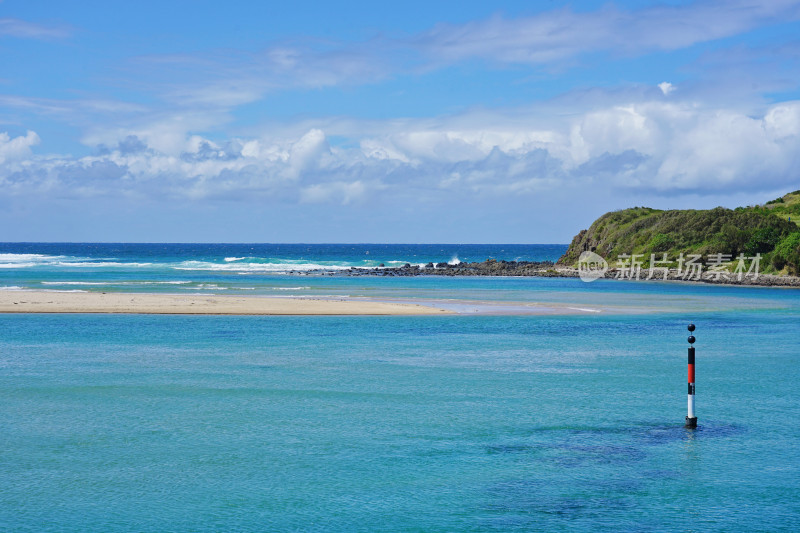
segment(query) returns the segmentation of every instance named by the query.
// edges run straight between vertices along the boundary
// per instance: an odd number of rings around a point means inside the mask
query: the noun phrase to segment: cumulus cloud
[[[134,134],[127,135],[114,144],[99,146],[94,155],[76,158],[67,156],[32,156],[29,147],[40,140],[33,131],[24,137],[11,138],[5,133],[0,133],[0,161],[5,163],[0,169],[0,183],[12,194],[49,194],[55,191],[72,196],[91,196],[111,194],[144,197],[168,196],[189,198],[230,197],[245,199],[255,196],[298,195],[299,187],[311,187],[309,180],[318,174],[324,178],[326,170],[338,164],[325,159],[330,153],[325,135],[319,130],[310,130],[299,138],[283,140],[279,143],[266,143],[257,139],[245,141],[234,139],[220,143],[194,135],[182,139],[180,153],[160,149]],[[345,190],[348,201],[358,195],[358,189]]]
[[[213,141],[195,134],[180,139],[178,152],[164,149],[164,144],[129,133],[88,157],[33,156],[30,149],[40,140],[33,131],[18,137],[0,134],[0,183],[7,194],[59,193],[80,196],[113,194],[140,197],[168,197],[198,199],[227,198],[244,202],[268,199],[299,202],[349,204],[381,197],[436,197],[445,202],[458,196],[520,196],[560,188],[598,188],[666,194],[768,191],[797,186],[796,170],[800,163],[800,101],[772,105],[758,114],[660,98],[594,108],[577,115],[544,115],[528,110],[516,110],[520,120],[508,120],[507,114],[445,117],[433,124],[425,120],[358,126],[329,124],[310,128],[298,135]],[[344,131],[350,131],[350,148],[332,147],[328,135],[341,136]]]
[[[40,140],[39,136],[34,131],[28,131],[25,135],[11,138],[7,132],[0,132],[0,164],[30,156],[32,146],[39,144]]]
[[[156,151],[178,157],[183,153],[196,151],[200,140],[190,132],[213,129],[226,120],[224,113],[198,110],[178,110],[180,111],[153,113],[144,113],[130,117],[121,117],[116,121],[93,123],[81,140],[84,145],[102,147],[115,146],[129,139],[135,139]]]
[[[329,146],[325,135],[320,129],[312,129],[301,137],[298,141],[292,144],[285,159],[291,169],[291,176],[296,178],[301,176],[306,171],[317,166],[323,155],[329,153]]]
[[[529,65],[564,64],[564,60],[599,51],[635,55],[657,50],[671,50],[733,35],[776,21],[797,19],[800,14],[800,2],[785,0],[758,3],[741,0],[730,2],[707,1],[629,9],[610,6],[580,13],[565,7],[511,20],[500,16],[458,25],[440,25],[412,36],[377,37],[361,42],[314,41],[309,39],[288,43],[274,43],[259,51],[219,50],[196,54],[138,57],[127,66],[137,79],[130,86],[158,92],[161,98],[146,106],[107,99],[59,100],[0,94],[0,104],[16,111],[53,117],[83,129],[82,143],[109,153],[116,146],[122,154],[147,147],[154,152],[185,160],[199,157],[195,132],[216,132],[235,120],[232,109],[261,100],[271,91],[369,83],[403,73],[419,72],[477,58],[500,63],[520,63]],[[641,140],[625,139],[626,131],[635,131],[635,113],[618,112],[623,106],[571,111],[587,118],[584,125],[566,121],[531,121],[525,128],[497,126],[491,117],[475,126],[451,121],[446,125],[413,123],[401,128],[386,127],[389,136],[348,132],[350,138],[359,143],[365,168],[377,167],[379,161],[412,169],[427,165],[482,160],[496,147],[517,158],[541,147],[568,169],[584,163],[588,148],[577,130],[615,128],[614,121],[626,122],[610,136],[618,146],[609,154],[635,148]],[[330,153],[330,146],[319,144],[319,126],[312,124],[298,135],[309,134],[294,150],[311,150],[311,162]],[[256,158],[283,151],[288,141],[276,140],[272,149],[244,138],[241,154]],[[0,19],[0,33],[36,35],[36,26],[13,19]],[[660,96],[692,96],[682,83],[679,94],[670,82],[648,87]],[[299,151],[290,166],[296,175],[312,170]],[[125,145],[128,136],[142,144]],[[671,129],[648,129],[647,135]],[[12,123],[25,123],[14,115]],[[731,69],[711,68],[714,73]]]
[[[797,179],[793,169],[797,164],[800,145],[800,102],[788,102],[771,106],[762,116],[752,116],[739,111],[724,109],[700,109],[690,104],[669,104],[652,102],[633,106],[619,107],[587,115],[575,129],[574,136],[584,148],[575,160],[585,163],[608,154],[621,154],[629,150],[642,157],[637,166],[619,169],[614,178],[619,185],[668,192],[723,192],[728,188],[739,190],[755,190],[793,185]]]

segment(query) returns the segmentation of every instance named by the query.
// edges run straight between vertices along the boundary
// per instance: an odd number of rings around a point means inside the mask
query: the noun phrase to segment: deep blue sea
[[[800,531],[800,291],[650,282],[532,278],[358,277],[284,274],[289,270],[417,263],[498,259],[557,260],[565,245],[198,245],[0,244],[0,290],[119,290],[157,292],[313,296],[469,302],[551,302],[603,310],[580,315],[469,314],[417,317],[306,317],[0,314],[0,531]],[[686,430],[686,324],[696,323],[698,430]]]

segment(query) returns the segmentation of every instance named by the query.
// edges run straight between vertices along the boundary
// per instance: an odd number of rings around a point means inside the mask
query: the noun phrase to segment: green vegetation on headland
[[[749,257],[761,254],[761,271],[783,274],[799,275],[800,270],[800,189],[760,206],[740,207],[732,210],[720,207],[708,210],[661,210],[639,207],[607,213],[596,220],[588,230],[583,230],[575,236],[566,253],[558,260],[559,265],[575,266],[582,252],[593,251],[611,263],[627,255],[642,254],[641,262],[648,267],[652,254],[657,261],[665,256],[675,267],[680,255],[698,254],[706,262],[711,255],[722,254],[734,262],[740,254]]]
[[[800,189],[760,206],[741,207],[732,210],[720,207],[708,210],[662,210],[640,207],[607,213],[595,221],[588,230],[581,231],[557,263],[549,261],[509,261],[490,258],[480,262],[444,263],[372,268],[355,267],[342,271],[303,271],[289,272],[299,275],[394,276],[516,276],[574,278],[590,281],[599,277],[621,279],[686,281],[738,285],[800,287]],[[578,265],[581,254],[587,251],[596,253],[608,262],[590,261]]]

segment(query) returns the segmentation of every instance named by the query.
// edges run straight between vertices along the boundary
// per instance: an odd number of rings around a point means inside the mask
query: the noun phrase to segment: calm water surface
[[[582,316],[316,317],[216,317],[77,315],[0,315],[0,531],[598,531],[796,531],[800,526],[800,292],[782,290],[722,288],[674,284],[597,282],[589,285],[572,280],[446,279],[311,280],[311,285],[355,296],[364,291],[400,297],[601,303],[648,309],[644,313]],[[700,429],[682,429],[686,406],[686,325],[697,323],[697,407]]]

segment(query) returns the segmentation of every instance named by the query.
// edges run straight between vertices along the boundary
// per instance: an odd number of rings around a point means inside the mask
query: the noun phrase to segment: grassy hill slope
[[[610,262],[615,261],[620,254],[644,254],[644,262],[647,266],[651,253],[660,258],[667,252],[667,258],[676,261],[680,254],[699,254],[705,258],[710,254],[729,254],[733,257],[743,254],[749,257],[759,252],[762,256],[762,270],[797,275],[800,270],[800,192],[795,191],[761,206],[742,207],[731,210],[720,207],[708,210],[659,210],[643,207],[638,207],[607,213],[595,221],[589,228],[576,235],[567,251],[558,261],[563,265],[575,265],[581,253],[586,250],[596,252]]]

